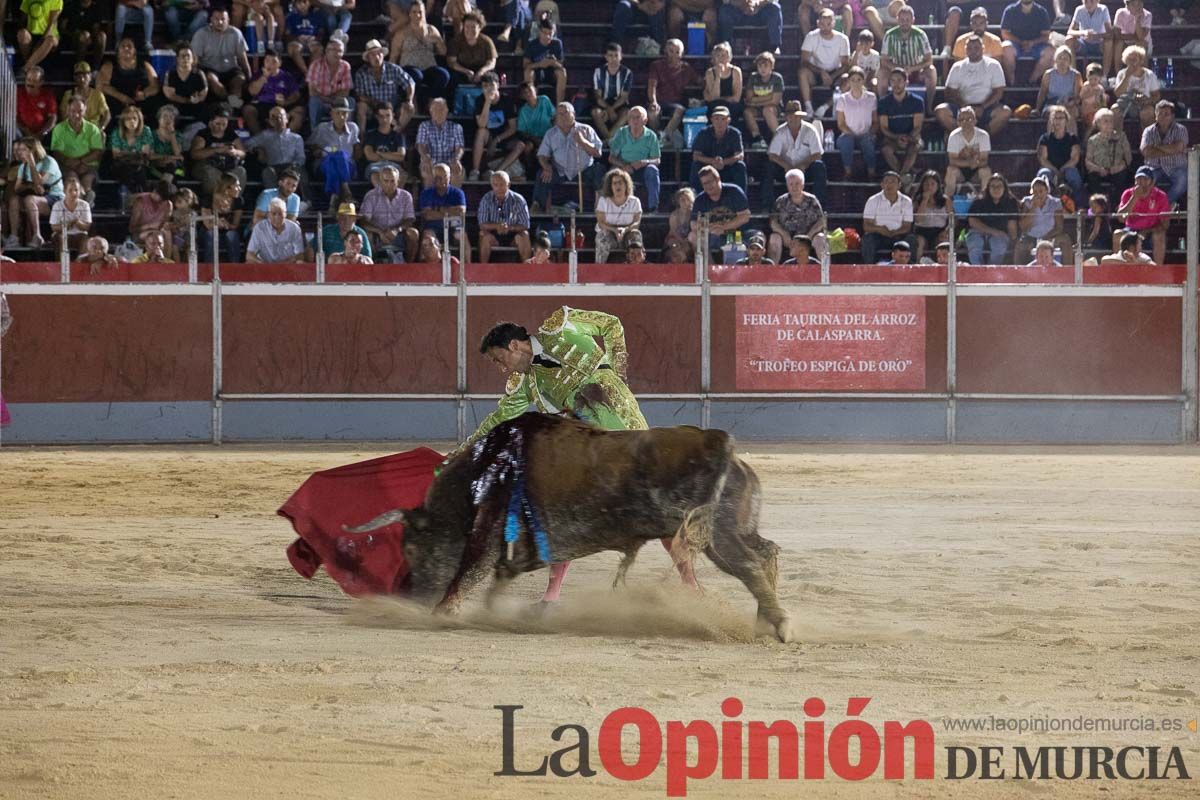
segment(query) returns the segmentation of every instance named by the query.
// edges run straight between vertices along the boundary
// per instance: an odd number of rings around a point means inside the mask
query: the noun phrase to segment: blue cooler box
[[[702,107],[685,113],[682,125],[685,144],[686,148],[691,149],[698,134],[708,126],[707,109]],[[694,115],[691,111],[697,112]]]
[[[693,56],[704,56],[709,54],[706,48],[706,25],[702,22],[689,22],[687,28],[686,54]]]
[[[174,68],[176,61],[176,55],[175,51],[167,49],[155,49],[150,51],[149,58],[151,64],[158,76],[161,82],[167,73]]]

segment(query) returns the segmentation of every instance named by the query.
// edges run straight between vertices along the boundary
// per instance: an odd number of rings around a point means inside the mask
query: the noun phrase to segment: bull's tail
[[[720,501],[731,466],[735,463],[734,440],[724,432],[712,430],[707,432],[709,436],[719,437],[719,441],[714,443],[719,452],[713,456],[720,464],[705,502],[687,511],[671,542],[671,556],[677,567],[682,564],[693,565],[696,555],[707,549],[712,543]]]
[[[358,526],[353,526],[343,525],[343,530],[347,532],[356,533],[370,532],[397,522],[401,523],[405,522],[405,509],[395,509],[390,511],[385,512],[368,522]]]

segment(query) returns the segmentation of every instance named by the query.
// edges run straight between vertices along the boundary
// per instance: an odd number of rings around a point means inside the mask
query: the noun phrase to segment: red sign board
[[[925,389],[925,359],[926,337],[925,298],[921,296],[737,296],[736,301],[736,385],[739,390],[911,391]]]

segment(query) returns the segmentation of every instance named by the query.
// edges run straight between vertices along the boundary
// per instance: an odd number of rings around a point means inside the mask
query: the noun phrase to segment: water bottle
[[[741,247],[743,242],[742,235],[742,231],[738,229],[735,233],[735,242],[736,246]]]
[[[835,147],[835,137],[832,129],[826,129],[824,137],[824,148],[826,152],[832,152]]]
[[[245,37],[248,53],[255,54],[257,53],[258,40],[257,27],[254,19],[250,16],[245,23]]]
[[[1159,59],[1154,57],[1151,62],[1151,70],[1157,77],[1162,78],[1162,74],[1160,70]]]
[[[1173,61],[1173,58],[1168,58],[1167,61],[1165,75],[1165,84],[1168,88],[1174,86],[1175,77]]]
[[[500,79],[500,85],[504,88],[507,84],[507,77],[506,73],[502,72],[499,77]]]

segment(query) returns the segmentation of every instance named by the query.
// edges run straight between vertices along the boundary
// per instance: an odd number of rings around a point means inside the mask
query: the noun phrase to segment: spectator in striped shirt
[[[901,7],[897,15],[899,24],[884,35],[881,53],[881,72],[888,74],[895,68],[903,69],[909,86],[916,81],[922,82],[924,89],[924,99],[927,116],[932,114],[937,81],[931,45],[924,31],[914,25],[915,11],[908,5]]]
[[[515,245],[518,249],[520,262],[530,258],[531,244],[529,233],[530,222],[528,207],[523,197],[510,190],[510,178],[504,170],[496,170],[491,177],[492,190],[482,197],[477,214],[480,230],[480,262],[489,263],[491,252],[494,247]]]
[[[605,49],[605,65],[596,68],[593,73],[593,83],[591,116],[595,128],[603,140],[608,141],[612,136],[627,120],[629,112],[629,101],[632,84],[632,71],[622,64],[622,46],[615,42],[610,42]]]
[[[351,65],[343,59],[345,44],[337,39],[331,39],[325,46],[322,58],[316,59],[310,64],[306,78],[309,94],[308,119],[310,126],[314,129],[328,113],[333,102],[349,96],[353,88]]]
[[[462,126],[455,122],[448,120],[449,110],[447,102],[444,98],[435,98],[430,102],[429,109],[430,118],[419,125],[416,143],[419,154],[419,168],[423,186],[427,188],[434,185],[433,168],[435,164],[445,164],[450,172],[450,181],[452,185],[461,187],[463,181],[464,173],[462,162],[465,146]]]
[[[1187,194],[1187,149],[1189,138],[1187,129],[1175,120],[1175,107],[1170,100],[1161,100],[1155,105],[1156,123],[1143,130],[1140,147],[1146,165],[1153,170],[1156,183],[1170,185],[1165,191],[1171,204],[1176,204]]]

